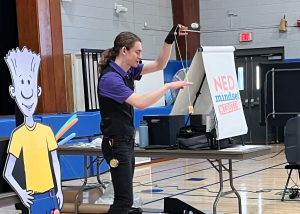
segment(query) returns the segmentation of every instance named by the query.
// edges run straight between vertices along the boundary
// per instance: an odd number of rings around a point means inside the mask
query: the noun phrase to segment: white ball
[[[197,23],[192,23],[191,26],[192,29],[196,29],[199,28],[199,24]]]

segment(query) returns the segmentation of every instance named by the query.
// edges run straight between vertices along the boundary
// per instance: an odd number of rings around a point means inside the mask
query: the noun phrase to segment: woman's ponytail
[[[117,55],[117,54],[114,49],[115,48],[111,48],[106,50],[101,54],[101,56],[99,64],[99,73],[101,73],[108,65],[110,60],[115,60],[115,59]]]

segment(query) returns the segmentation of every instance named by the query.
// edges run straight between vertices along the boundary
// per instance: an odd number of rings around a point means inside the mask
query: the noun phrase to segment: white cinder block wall
[[[108,48],[112,46],[114,37],[121,31],[131,31],[139,35],[143,41],[143,57],[150,59],[155,58],[161,47],[164,38],[167,32],[148,30],[143,30],[144,23],[147,22],[149,28],[161,29],[167,31],[173,26],[172,15],[171,0],[120,0],[116,1],[106,0],[73,0],[69,2],[62,1],[62,18],[64,47],[65,53],[78,53],[81,48]],[[300,18],[300,0],[294,0],[200,0],[201,40],[201,45],[233,45],[237,48],[258,48],[280,46],[285,46],[285,58],[300,58],[300,29],[296,27],[291,27],[296,25],[296,20]],[[238,41],[240,32],[245,31],[249,31],[253,33],[253,41],[249,43],[241,43]],[[278,26],[283,15],[286,15],[289,27],[287,33],[279,33]],[[128,8],[128,12],[117,15],[114,10],[114,3],[121,4]],[[171,59],[174,59],[174,49]]]
[[[205,46],[224,45],[233,45],[237,48],[257,48],[281,46],[285,46],[285,58],[300,58],[300,29],[296,27],[296,23],[300,18],[300,0],[213,0],[200,0],[200,8],[201,32],[201,45]],[[253,33],[253,41],[248,43],[239,43],[239,34],[243,31],[249,31]],[[286,33],[280,33],[278,27],[281,19],[285,14],[289,26]]]
[[[62,1],[61,5],[62,17],[63,39],[63,44],[65,53],[79,53],[81,48],[87,48],[104,49],[112,47],[115,36],[122,31],[130,31],[140,36],[143,42],[143,50],[142,54],[144,58],[153,59],[157,56],[162,46],[165,37],[173,25],[171,2],[170,0],[118,0],[114,1],[108,0],[74,0],[70,1]],[[125,13],[116,14],[114,8],[116,3],[124,6],[129,10]],[[166,30],[164,31],[143,30],[145,22],[147,22],[148,27],[157,29]],[[171,59],[175,59],[175,53],[173,49]]]

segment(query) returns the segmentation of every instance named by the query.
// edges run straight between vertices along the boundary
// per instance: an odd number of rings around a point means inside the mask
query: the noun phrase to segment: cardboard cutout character
[[[60,165],[56,149],[58,146],[51,128],[50,127],[34,121],[33,115],[37,107],[38,99],[42,91],[40,86],[38,86],[38,77],[40,61],[40,55],[33,52],[25,47],[21,50],[18,48],[9,51],[5,58],[5,60],[9,68],[13,84],[9,88],[10,95],[16,102],[24,117],[24,123],[15,129],[11,136],[8,148],[8,154],[4,171],[4,176],[7,181],[13,188],[20,198],[22,202],[29,210],[30,214],[56,213],[62,208],[63,202],[63,196],[61,186],[61,176]],[[13,170],[18,159],[22,152],[26,186],[24,190],[13,175]],[[53,174],[51,169],[53,167]]]

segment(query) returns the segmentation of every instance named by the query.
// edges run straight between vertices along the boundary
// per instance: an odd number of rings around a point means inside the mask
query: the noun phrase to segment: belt
[[[40,197],[45,197],[46,194],[48,194],[52,197],[56,195],[55,192],[55,190],[54,189],[50,189],[50,190],[40,193],[34,193],[33,195],[35,199],[40,199]]]

